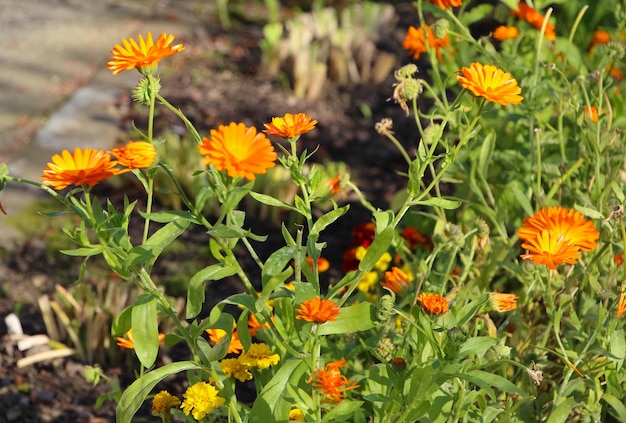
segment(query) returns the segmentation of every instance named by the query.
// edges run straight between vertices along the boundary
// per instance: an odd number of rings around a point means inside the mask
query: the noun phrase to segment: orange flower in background
[[[50,186],[56,190],[61,190],[71,185],[86,185],[93,186],[104,180],[112,176],[117,175],[119,171],[116,167],[118,161],[113,161],[108,154],[101,150],[95,150],[88,148],[80,149],[76,148],[73,154],[64,149],[60,156],[57,154],[52,157],[52,161],[48,164],[41,177],[44,185]]]
[[[529,218],[524,219],[523,223],[518,232],[519,237],[523,242],[521,247],[526,249],[528,253],[520,255],[522,259],[532,261],[538,264],[544,264],[553,270],[561,263],[575,264],[580,256],[579,251],[590,251],[597,247],[597,241],[600,235],[592,221],[587,220],[581,213],[573,209],[567,209],[560,207],[551,207],[542,209]]]
[[[517,27],[513,26],[505,26],[503,25],[496,28],[493,33],[494,38],[499,40],[514,39],[519,36],[519,31]]]
[[[427,236],[423,234],[418,230],[411,227],[407,227],[400,232],[400,236],[407,241],[408,247],[411,251],[415,251],[419,247],[421,246],[427,249],[432,250],[433,246],[432,240]]]
[[[270,324],[267,322],[263,325],[262,325],[254,314],[250,314],[248,318],[248,328],[251,336],[256,336],[256,331],[260,329],[266,329],[270,328]],[[270,320],[274,321],[274,316],[272,315]]]
[[[228,353],[239,353],[243,350],[243,346],[239,337],[236,327],[237,326],[235,323],[231,338],[228,350]],[[222,338],[226,335],[225,331],[221,329],[210,328],[205,330],[208,335],[210,340],[215,344],[219,343]]]
[[[457,75],[457,79],[464,88],[470,91],[476,96],[483,97],[487,100],[505,106],[509,104],[518,104],[522,101],[523,97],[519,95],[522,89],[517,85],[517,81],[508,73],[492,65],[484,65],[475,62],[471,64],[469,68],[464,67],[460,70],[461,74]]]
[[[255,127],[247,127],[242,123],[231,122],[228,126],[220,125],[217,130],[211,130],[211,139],[203,137],[202,142],[199,146],[200,153],[205,156],[202,162],[213,165],[218,170],[226,170],[230,177],[243,177],[254,181],[257,174],[265,174],[268,168],[274,167],[277,155],[268,138],[262,133],[258,133]]]
[[[445,314],[448,310],[448,302],[446,298],[440,295],[436,294],[421,293],[417,298],[417,300],[422,306],[423,310],[433,315],[440,315]]]
[[[494,292],[489,293],[489,298],[491,309],[500,312],[505,312],[515,310],[517,307],[517,302],[518,296],[514,294]]]
[[[622,315],[626,313],[626,296],[624,291],[622,291],[619,298],[618,302],[617,317],[621,318]]]
[[[324,368],[315,370],[310,379],[306,382],[311,383],[312,381],[313,386],[320,390],[324,396],[324,402],[329,403],[340,403],[345,397],[345,392],[360,387],[355,383],[350,381],[338,370],[342,367],[347,367],[344,358],[338,361],[328,363]]]
[[[353,245],[358,246],[369,247],[373,241],[376,233],[376,224],[372,222],[366,222],[366,223],[359,225],[353,229],[352,233],[353,237]]]
[[[340,314],[340,307],[331,300],[316,298],[310,300],[306,300],[300,305],[301,309],[296,309],[297,314],[296,319],[303,320],[315,323],[323,323],[329,321],[335,321],[337,316]]]
[[[109,153],[115,156],[119,164],[130,169],[138,169],[150,167],[154,162],[158,153],[155,148],[150,142],[138,141],[136,142],[129,142],[126,146],[119,148],[115,148]]]
[[[518,10],[511,10],[511,14],[521,19],[526,21],[537,29],[537,30],[541,30],[544,22],[545,17],[536,10],[527,4],[522,2],[518,4]],[[555,28],[553,24],[547,21],[545,31],[545,38],[551,41],[554,41],[556,37],[555,32]]]
[[[122,337],[116,337],[117,345],[122,348],[129,349],[135,349],[132,333],[132,329],[128,329],[130,330]],[[158,338],[159,346],[163,344],[165,337],[164,333],[158,333]]]
[[[354,247],[345,251],[342,258],[342,269],[346,272],[357,270],[359,266],[360,262],[356,255],[357,249],[359,247]]]
[[[619,253],[614,255],[614,261],[617,266],[619,266],[623,263],[624,259],[624,255],[623,253]]]
[[[442,61],[442,50],[451,45],[448,35],[442,38],[437,38],[428,25],[424,25],[424,27],[417,28],[410,26],[403,42],[403,48],[409,51],[413,58],[417,60],[421,54],[426,52],[428,48],[434,48],[436,51],[437,60]],[[427,40],[428,46],[425,44]],[[425,37],[425,30],[427,35]]]
[[[602,30],[598,30],[594,32],[590,45],[590,50],[591,50],[597,45],[607,44],[609,43],[611,39],[610,34],[606,31]]]
[[[463,0],[425,0],[428,2],[440,7],[440,8],[444,10],[448,8],[449,7],[460,7],[462,4]]]
[[[596,106],[592,106],[588,107],[589,106],[585,106],[583,107],[584,115],[585,117],[589,117],[593,122],[597,123],[598,121],[599,116],[598,114],[598,110]],[[601,109],[600,112],[602,114],[604,113],[604,109]]]
[[[157,65],[160,60],[183,50],[184,48],[181,44],[170,46],[174,39],[174,35],[169,35],[164,33],[160,35],[155,43],[149,31],[145,40],[140,34],[138,37],[139,43],[132,38],[122,40],[123,47],[118,44],[111,50],[112,56],[106,66],[106,68],[113,71],[113,75],[117,75],[121,72],[138,68],[139,72],[145,75],[152,74],[156,69]]]
[[[395,293],[400,293],[409,286],[411,282],[408,275],[401,269],[395,266],[389,271],[385,272],[384,276],[386,281],[381,282],[381,286],[382,286],[391,290]]]
[[[317,262],[318,272],[321,273],[325,272],[329,269],[330,265],[327,259],[326,259],[322,257],[318,257]],[[306,260],[312,270],[313,270],[313,259],[307,255]]]
[[[340,175],[337,175],[328,181],[328,186],[330,187],[331,193],[332,195],[341,194],[342,192],[341,183],[341,179]]]
[[[303,113],[299,113],[294,115],[287,113],[282,117],[276,117],[272,118],[272,122],[264,124],[265,129],[264,132],[271,135],[287,139],[295,138],[312,130],[313,130],[318,122],[317,120],[311,120],[311,116]]]

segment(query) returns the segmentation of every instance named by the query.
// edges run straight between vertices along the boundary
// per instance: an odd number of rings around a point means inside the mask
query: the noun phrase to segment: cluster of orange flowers
[[[403,42],[403,47],[411,53],[414,59],[418,60],[421,54],[427,52],[427,47],[434,49],[438,60],[442,62],[443,56],[442,50],[450,46],[450,41],[448,36],[446,35],[442,38],[437,38],[432,28],[425,24],[424,27],[417,28],[410,26]]]
[[[324,396],[324,401],[330,403],[339,403],[344,399],[346,391],[358,388],[360,386],[355,383],[350,381],[343,375],[341,373],[339,369],[346,366],[344,358],[338,361],[327,363],[324,368],[316,369],[311,377],[308,381],[308,384],[312,382],[313,386],[319,389]]]
[[[567,209],[560,207],[552,207],[542,209],[530,217],[525,219],[517,234],[523,242],[521,246],[528,251],[521,255],[521,259],[533,261],[537,264],[544,264],[554,271],[559,264],[575,264],[580,257],[580,251],[588,252],[597,247],[597,241],[600,235],[593,223],[585,218],[581,213],[573,209]]]
[[[518,10],[511,10],[511,14],[521,19],[526,21],[533,26],[538,30],[541,30],[544,24],[545,16],[542,15],[536,10],[524,2],[520,2],[518,5]],[[546,39],[553,41],[556,39],[555,29],[554,25],[549,21],[545,23],[545,30],[544,34]]]

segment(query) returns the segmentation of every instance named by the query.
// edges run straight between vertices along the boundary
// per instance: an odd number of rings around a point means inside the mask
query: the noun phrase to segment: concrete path
[[[124,72],[114,77],[105,67],[112,47],[123,39],[152,32],[155,37],[164,32],[175,34],[177,42],[183,42],[194,31],[207,24],[214,13],[214,0],[0,0],[0,37],[3,41],[3,47],[0,51],[0,162],[8,163],[11,175],[38,181],[43,170],[52,156],[64,149],[72,150],[76,147],[110,148],[122,134],[119,130],[116,99],[134,86],[141,76],[136,72]],[[0,194],[0,201],[9,214],[13,215],[42,194],[21,184],[10,184]],[[4,223],[4,216],[0,214],[0,242],[4,244],[15,236],[14,230]]]

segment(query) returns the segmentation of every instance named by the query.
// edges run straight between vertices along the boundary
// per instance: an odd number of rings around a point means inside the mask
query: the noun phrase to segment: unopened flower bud
[[[414,64],[408,64],[398,69],[395,73],[395,78],[399,81],[403,80],[404,79],[411,78],[413,74],[414,74],[419,71],[418,70],[417,66]]]
[[[422,90],[422,86],[420,80],[416,79],[408,78],[403,83],[403,89],[402,96],[408,100],[412,100],[418,97]]]
[[[436,38],[441,39],[447,36],[449,31],[449,23],[447,19],[440,19],[435,22],[435,24],[431,27],[434,32]]]
[[[406,369],[407,365],[405,360],[401,357],[396,357],[392,360],[391,364],[393,369],[398,372],[402,372]]]

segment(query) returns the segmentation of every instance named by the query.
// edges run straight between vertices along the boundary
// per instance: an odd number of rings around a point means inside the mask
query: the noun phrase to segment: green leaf
[[[395,231],[394,227],[386,227],[382,232],[378,233],[359,264],[359,270],[366,272],[371,270],[375,265],[376,263],[388,249],[394,237]]]
[[[626,346],[624,330],[622,329],[616,329],[610,336],[609,347],[611,354],[619,358],[614,360],[616,367],[616,371],[620,372],[619,371],[622,367],[624,363],[624,358],[626,354]]]
[[[79,248],[70,250],[60,250],[61,253],[70,256],[75,256],[88,257],[100,254],[103,252],[104,248],[100,245],[95,245],[92,247]]]
[[[189,282],[187,297],[186,316],[187,319],[191,319],[197,316],[200,312],[205,299],[205,282],[217,280],[236,274],[236,270],[235,267],[221,264],[213,264],[202,269],[192,276]]]
[[[343,400],[338,404],[334,405],[330,411],[323,416],[322,421],[324,423],[330,422],[345,421],[353,421],[349,417],[353,416],[356,410],[358,410],[364,403],[364,401],[357,401]]]
[[[116,423],[131,423],[135,414],[141,406],[154,387],[161,381],[167,377],[184,371],[198,369],[202,368],[195,363],[190,361],[182,361],[170,363],[147,373],[142,376],[130,385],[123,393],[117,406],[116,417]]]
[[[491,373],[479,370],[473,370],[466,373],[474,377],[479,378],[490,385],[506,393],[511,394],[516,393],[523,397],[527,395],[523,390],[511,382],[507,379],[501,376]]]
[[[250,414],[250,423],[284,422],[288,421],[288,416],[291,406],[290,402],[284,399],[284,393],[288,385],[297,386],[300,380],[307,369],[306,361],[299,358],[291,358],[281,365],[279,369],[269,382],[267,383],[257,397],[252,407]]]
[[[462,358],[474,354],[479,356],[483,356],[497,341],[495,338],[482,336],[483,337],[475,337],[467,339],[460,347],[458,354],[458,358]]]
[[[462,14],[459,14],[459,19],[466,27],[482,19],[490,14],[493,9],[493,5],[487,4],[481,4],[474,7]]]
[[[534,211],[530,203],[528,196],[522,192],[520,188],[515,184],[509,184],[508,187],[510,189],[520,205],[523,209],[527,216],[530,216],[534,214]]]
[[[349,205],[343,207],[332,210],[325,214],[320,217],[314,224],[310,232],[309,236],[313,235],[314,236],[319,235],[324,229],[346,213],[349,209]]]
[[[135,351],[139,360],[144,367],[149,368],[153,365],[156,360],[159,348],[158,335],[158,321],[157,304],[158,298],[152,294],[141,294],[136,300],[132,308],[131,315],[131,320],[133,332],[133,342],[135,346]]]
[[[296,208],[290,205],[271,196],[264,194],[251,191],[250,194],[254,199],[264,204],[271,206],[285,208],[290,210],[297,211]]]
[[[606,402],[614,411],[613,415],[618,418],[618,421],[626,422],[626,408],[623,402],[623,399],[619,399],[613,395],[605,393],[600,397],[602,401]]]
[[[604,216],[598,211],[594,209],[577,205],[574,205],[575,210],[576,210],[580,212],[584,215],[592,219],[604,219]]]
[[[479,155],[477,167],[477,171],[480,175],[484,176],[488,175],[488,167],[492,160],[493,153],[495,149],[495,145],[496,137],[495,131],[491,130],[484,138],[481,143],[480,155]]]
[[[566,422],[571,412],[575,405],[575,401],[573,397],[569,397],[564,401],[560,404],[557,407],[550,415],[546,423],[562,423]]]
[[[411,202],[412,205],[422,205],[439,207],[444,209],[451,210],[457,209],[462,203],[461,201],[457,200],[453,200],[437,197],[433,197],[433,198]]]
[[[125,267],[146,265],[147,267],[151,267],[163,250],[175,240],[179,236],[183,233],[190,224],[189,220],[180,219],[169,223],[154,233],[144,244],[133,248],[129,253],[125,261]]]
[[[341,312],[337,317],[335,321],[329,321],[320,325],[317,330],[317,334],[324,335],[350,333],[368,330],[375,326],[376,305],[368,302],[363,302],[347,307],[341,307]]]
[[[122,310],[122,311],[114,320],[111,329],[111,335],[114,337],[118,337],[122,336],[128,332],[131,327],[132,311],[132,305]]]

